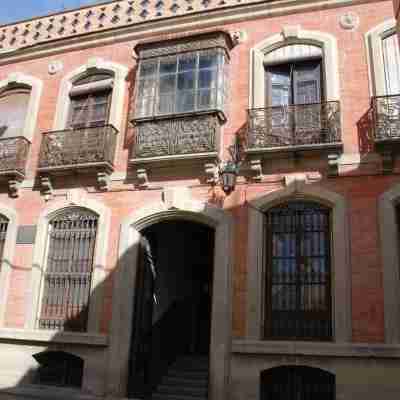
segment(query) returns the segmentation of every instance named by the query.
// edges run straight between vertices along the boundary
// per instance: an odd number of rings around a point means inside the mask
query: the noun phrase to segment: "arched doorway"
[[[208,360],[210,340],[213,272],[214,246],[214,228],[196,222],[181,220],[169,220],[156,223],[142,230],[141,234],[135,290],[134,309],[132,324],[132,335],[130,347],[130,360],[127,395],[132,398],[163,397],[163,395],[208,394]]]
[[[132,323],[134,312],[136,281],[139,264],[139,256],[141,239],[143,230],[155,224],[165,221],[182,221],[193,222],[204,225],[214,230],[214,241],[212,299],[212,306],[209,363],[209,386],[208,394],[209,400],[223,400],[227,398],[230,363],[229,356],[232,336],[231,313],[231,302],[232,228],[232,219],[229,213],[206,202],[195,200],[188,194],[179,192],[179,196],[174,193],[169,197],[163,194],[163,201],[158,201],[136,210],[124,220],[121,226],[118,267],[114,274],[114,283],[112,317],[112,322],[108,358],[109,367],[107,377],[107,396],[126,397],[129,377],[131,339],[132,339]]]

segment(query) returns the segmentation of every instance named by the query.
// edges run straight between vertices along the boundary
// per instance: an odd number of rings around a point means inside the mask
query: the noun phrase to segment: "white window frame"
[[[364,38],[367,55],[368,68],[370,85],[370,96],[383,96],[387,95],[386,90],[386,84],[383,49],[382,40],[396,32],[396,23],[395,19],[390,19],[381,23],[370,30],[366,33]]]
[[[114,74],[109,117],[109,124],[113,125],[119,132],[122,130],[123,124],[122,116],[123,116],[126,81],[128,73],[128,68],[123,65],[98,58],[92,58],[84,65],[82,65],[71,71],[62,79],[56,107],[55,117],[53,127],[54,131],[67,129],[69,112],[71,102],[70,97],[70,93],[74,82],[78,79],[89,73],[107,71]]]
[[[25,325],[25,329],[32,330],[38,330],[37,325],[38,317],[40,312],[42,284],[47,261],[46,256],[48,245],[48,240],[49,224],[53,217],[68,208],[85,208],[93,212],[98,215],[98,226],[93,264],[92,279],[90,291],[90,303],[86,333],[100,333],[100,323],[102,314],[103,296],[103,285],[106,274],[105,269],[107,260],[107,256],[111,218],[111,213],[108,207],[97,201],[85,198],[71,202],[65,201],[56,203],[45,210],[40,216],[38,220],[36,239],[34,248],[30,290],[30,296],[28,296],[27,315]],[[82,335],[82,333],[68,332],[69,335]]]
[[[36,129],[37,119],[39,111],[40,102],[43,86],[43,82],[37,78],[17,72],[18,73],[10,73],[4,80],[0,81],[0,91],[6,91],[15,87],[15,85],[19,85],[27,87],[30,89],[30,94],[23,131],[20,134],[31,142],[33,138]]]
[[[264,60],[267,54],[274,50],[287,45],[298,44],[308,44],[317,46],[321,48],[323,53],[322,62],[324,85],[325,101],[336,101],[340,100],[338,49],[337,42],[335,37],[327,33],[316,31],[310,31],[302,29],[300,25],[284,27],[281,33],[266,38],[250,50],[250,61],[249,92],[249,108],[262,108],[266,106],[265,73]]]

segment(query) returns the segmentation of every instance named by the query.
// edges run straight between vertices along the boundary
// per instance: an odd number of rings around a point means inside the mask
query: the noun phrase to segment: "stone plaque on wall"
[[[17,237],[17,244],[34,244],[35,242],[37,228],[36,225],[24,225],[26,226],[21,226],[18,228]]]

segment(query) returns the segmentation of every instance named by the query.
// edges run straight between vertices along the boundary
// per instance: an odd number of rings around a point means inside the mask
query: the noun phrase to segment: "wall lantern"
[[[236,163],[230,160],[221,165],[219,169],[220,182],[222,189],[228,197],[231,192],[235,190],[237,176],[238,174],[238,167]]]

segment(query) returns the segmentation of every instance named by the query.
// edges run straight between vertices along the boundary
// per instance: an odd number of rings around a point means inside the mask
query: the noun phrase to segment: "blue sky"
[[[64,9],[75,8],[82,6],[104,2],[106,0],[0,0],[0,25],[47,14],[60,11]]]

